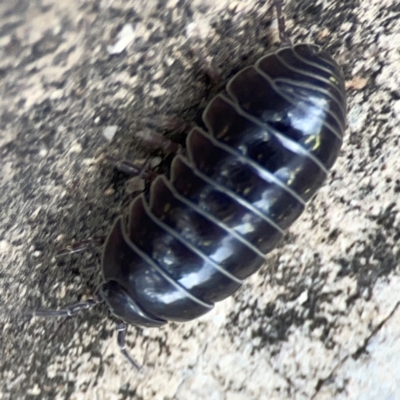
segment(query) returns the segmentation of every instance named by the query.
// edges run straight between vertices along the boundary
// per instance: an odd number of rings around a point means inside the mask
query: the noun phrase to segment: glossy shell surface
[[[197,128],[192,129],[186,140],[186,156],[177,155],[172,162],[169,179],[161,175],[151,185],[149,203],[142,194],[132,202],[127,227],[120,218],[116,221],[104,247],[102,265],[104,282],[101,293],[115,315],[129,323],[145,326],[159,326],[170,321],[186,321],[199,317],[212,309],[214,304],[233,294],[247,277],[254,273],[263,265],[266,254],[274,248],[288,227],[300,216],[307,202],[322,185],[340,150],[346,122],[346,100],[343,75],[339,67],[332,57],[315,45],[301,44],[291,47],[285,47],[260,59],[255,65],[242,70],[229,81],[224,92],[214,97],[204,111],[203,118],[207,131]]]

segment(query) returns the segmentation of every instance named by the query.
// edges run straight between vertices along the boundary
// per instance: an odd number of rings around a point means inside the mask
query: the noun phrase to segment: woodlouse
[[[141,326],[158,327],[170,321],[190,321],[213,309],[213,304],[230,296],[240,287],[244,279],[257,271],[264,263],[265,254],[274,248],[286,229],[300,216],[307,202],[321,185],[339,153],[346,121],[346,99],[342,72],[334,59],[317,46],[309,44],[291,45],[286,35],[281,10],[281,0],[273,0],[278,16],[280,35],[284,47],[261,58],[255,64],[240,71],[228,83],[225,91],[213,98],[203,113],[203,120],[208,132],[196,127],[191,130],[186,141],[187,156],[176,155],[171,166],[169,180],[164,176],[157,177],[151,184],[149,203],[142,194],[131,203],[128,225],[118,218],[105,242],[101,263],[104,282],[95,298],[57,311],[33,311],[36,316],[69,316],[103,301],[107,303],[112,313],[120,319],[118,340],[121,350],[134,366],[139,368],[125,350],[125,323]]]

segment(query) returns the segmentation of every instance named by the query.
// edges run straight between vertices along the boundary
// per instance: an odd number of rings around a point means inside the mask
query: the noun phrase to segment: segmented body
[[[143,326],[159,326],[169,321],[187,321],[200,316],[211,310],[214,304],[233,294],[247,277],[254,273],[263,265],[266,254],[275,247],[286,229],[301,215],[306,203],[322,184],[338,155],[341,146],[346,117],[346,101],[343,76],[339,66],[328,54],[315,45],[300,44],[292,47],[285,47],[260,59],[256,64],[241,71],[230,80],[225,91],[214,98],[204,112],[203,119],[208,131],[193,128],[186,140],[187,156],[177,155],[172,162],[169,179],[162,175],[151,184],[149,203],[142,194],[131,203],[129,223],[126,227],[121,218],[117,220],[105,244],[102,261],[104,282],[100,294],[110,307],[113,313],[126,322]]]

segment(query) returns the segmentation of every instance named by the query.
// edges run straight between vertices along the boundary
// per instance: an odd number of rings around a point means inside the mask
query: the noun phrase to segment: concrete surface
[[[55,251],[76,240],[106,233],[115,217],[120,214],[128,202],[131,182],[104,162],[105,153],[137,160],[149,155],[132,133],[147,130],[146,120],[158,115],[176,115],[191,121],[211,96],[211,84],[191,50],[197,48],[220,66],[225,76],[251,63],[278,43],[275,23],[267,5],[249,1],[177,1],[72,0],[65,2],[50,0],[3,0],[0,4],[0,328],[0,399],[206,399],[210,400],[269,399],[400,399],[400,273],[399,269],[400,205],[400,127],[400,2],[396,0],[333,0],[287,1],[286,14],[293,41],[310,41],[325,46],[344,68],[348,90],[349,115],[344,147],[331,175],[302,218],[290,229],[284,243],[269,255],[266,267],[248,280],[241,291],[201,319],[185,324],[172,324],[161,329],[129,329],[128,346],[132,355],[146,367],[138,376],[121,355],[116,344],[116,323],[101,306],[70,320],[28,319],[21,314],[25,308],[56,307],[89,297],[98,282],[98,251],[55,259]]]

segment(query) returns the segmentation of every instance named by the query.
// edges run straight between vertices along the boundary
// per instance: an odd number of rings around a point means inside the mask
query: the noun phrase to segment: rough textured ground
[[[247,65],[278,44],[276,30],[267,6],[252,1],[148,1],[102,0],[72,0],[65,2],[50,0],[5,0],[0,3],[0,302],[0,399],[211,399],[215,400],[264,399],[400,399],[400,271],[399,267],[400,207],[400,161],[399,154],[400,122],[400,2],[396,0],[331,0],[287,1],[286,14],[293,41],[310,41],[325,46],[344,68],[348,90],[349,115],[344,147],[331,175],[302,218],[289,231],[284,243],[269,255],[266,267],[247,281],[242,290],[207,315],[191,323],[175,324],[156,330],[130,328],[128,338],[129,351],[146,367],[141,375],[136,374],[117,350],[115,322],[101,306],[72,320],[29,320],[21,315],[23,308],[55,307],[89,297],[98,282],[96,271],[100,259],[96,251],[55,260],[54,252],[73,241],[105,233],[129,199],[130,183],[103,161],[105,153],[136,159],[147,156],[132,133],[149,129],[147,119],[166,114],[193,120],[210,97],[211,84],[191,50],[197,48],[220,66],[225,76]],[[111,141],[106,133],[110,133],[117,128]]]

